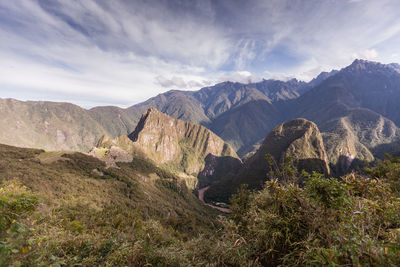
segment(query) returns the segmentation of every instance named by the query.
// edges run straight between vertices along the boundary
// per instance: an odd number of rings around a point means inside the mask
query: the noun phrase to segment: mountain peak
[[[327,79],[336,74],[340,71],[336,70],[332,70],[329,72],[325,72],[325,71],[320,73],[317,77],[313,78],[308,84],[309,86],[313,87],[318,85],[323,82]]]
[[[316,124],[303,118],[297,118],[278,125],[269,133],[256,153],[247,160],[242,168],[238,171],[236,175],[229,175],[220,180],[218,183],[212,185],[206,194],[210,199],[227,201],[227,199],[222,199],[217,194],[222,191],[228,191],[228,195],[233,194],[241,184],[246,184],[251,188],[261,188],[265,181],[270,178],[267,174],[274,168],[265,158],[266,154],[270,154],[278,165],[282,163],[290,156],[293,160],[294,165],[298,170],[315,171],[322,173],[329,174],[330,170],[329,163],[321,134]]]
[[[152,120],[152,118],[154,118],[153,120],[156,120],[156,118],[162,118],[166,119],[171,118],[169,119],[173,120],[172,118],[153,107],[150,107],[141,117],[135,129],[128,137],[133,141],[137,141],[139,133],[141,132],[147,123],[147,121]]]
[[[342,70],[353,72],[352,73],[368,72],[377,71],[375,72],[386,73],[391,74],[395,72],[398,72],[400,68],[398,65],[394,64],[383,64],[378,62],[361,59],[355,59],[352,63],[352,64]]]
[[[279,125],[272,130],[265,139],[258,152],[245,163],[249,166],[255,162],[258,164],[263,162],[265,153],[271,154],[277,162],[281,162],[286,156],[290,156],[302,162],[300,167],[308,171],[317,169],[321,172],[325,173],[329,173],[329,169],[328,162],[321,134],[316,124],[303,118],[297,118]]]
[[[370,61],[362,59],[355,59],[349,67],[353,69],[364,69],[369,66],[371,66],[384,65],[377,62],[371,61]]]
[[[151,159],[159,163],[174,162],[180,162],[186,173],[190,174],[195,173],[200,171],[204,164],[204,159],[208,154],[212,154],[216,156],[226,156],[238,158],[236,152],[225,142],[211,131],[204,127],[193,123],[175,119],[161,112],[154,108],[149,108],[145,114],[143,114],[135,130],[128,136],[131,141]]]
[[[163,113],[156,109],[157,108],[151,107],[150,107],[144,115],[147,116],[151,114],[163,114]]]

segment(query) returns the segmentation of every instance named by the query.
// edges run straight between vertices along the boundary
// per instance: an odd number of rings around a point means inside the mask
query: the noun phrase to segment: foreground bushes
[[[400,263],[400,211],[400,202],[397,195],[393,194],[389,183],[383,180],[363,178],[359,176],[351,175],[346,176],[341,182],[335,179],[326,179],[315,173],[308,179],[304,188],[300,188],[293,184],[280,184],[276,181],[268,181],[263,191],[253,194],[244,206],[241,196],[233,199],[233,209],[236,215],[243,213],[242,217],[233,215],[239,228],[238,234],[247,242],[248,257],[257,259],[263,265],[356,265],[360,264],[381,266],[396,265]]]
[[[299,187],[291,178],[282,183],[274,179],[266,183],[262,192],[249,192],[244,185],[233,198],[230,216],[220,216],[217,220],[221,225],[218,230],[191,236],[194,225],[190,218],[170,219],[166,221],[141,216],[137,211],[116,206],[108,206],[99,211],[83,205],[65,205],[46,211],[46,202],[18,184],[11,183],[0,186],[0,213],[3,218],[0,235],[0,265],[40,265],[67,266],[74,265],[91,266],[95,265],[110,266],[213,266],[370,266],[398,266],[400,262],[400,198],[399,185],[400,175],[399,160],[389,159],[368,170],[369,178],[359,175],[351,174],[339,179],[326,179],[321,174],[303,175],[304,187]],[[156,183],[172,194],[179,192],[180,187]]]

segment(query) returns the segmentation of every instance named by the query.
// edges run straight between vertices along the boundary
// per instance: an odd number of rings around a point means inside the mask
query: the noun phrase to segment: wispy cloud
[[[303,0],[253,0],[245,2],[237,0],[197,1],[162,0],[154,2],[138,0],[130,1],[121,0],[109,1],[14,0],[0,2],[0,97],[15,97],[27,99],[61,100],[70,101],[86,106],[101,104],[130,105],[169,89],[195,89],[224,80],[252,82],[271,77],[294,77],[307,80],[317,75],[320,71],[343,67],[357,57],[388,62],[394,59],[399,59],[398,50],[400,43],[400,2],[395,0],[335,1]]]
[[[233,72],[225,74],[221,74],[216,82],[222,82],[226,81],[237,82],[246,84],[250,83],[254,83],[262,81],[263,78],[248,71],[236,71],[238,72]]]
[[[165,77],[161,75],[156,77],[155,78],[155,83],[160,86],[164,88],[173,89],[196,89],[198,88],[207,86],[211,84],[211,81],[203,80],[195,80],[189,79],[192,77],[187,77],[189,78],[185,79],[182,77],[172,76],[174,77],[168,78]]]

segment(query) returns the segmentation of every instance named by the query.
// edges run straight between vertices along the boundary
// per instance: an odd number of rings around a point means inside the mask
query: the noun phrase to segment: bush
[[[258,262],[262,265],[283,265],[287,266],[298,265],[371,265],[381,266],[394,265],[400,263],[400,230],[400,201],[392,192],[392,184],[386,181],[373,178],[365,178],[352,174],[344,177],[342,182],[336,179],[326,179],[322,175],[314,173],[306,181],[304,189],[292,183],[279,183],[275,180],[267,182],[263,191],[256,193],[247,200],[242,190],[233,198],[232,219],[236,226],[235,235],[241,237],[246,245],[246,258]]]
[[[26,187],[22,186],[19,182],[15,181],[4,184],[0,189],[0,236],[3,231],[7,230],[13,222],[21,218],[30,212],[34,210],[38,201],[36,197],[29,193]]]

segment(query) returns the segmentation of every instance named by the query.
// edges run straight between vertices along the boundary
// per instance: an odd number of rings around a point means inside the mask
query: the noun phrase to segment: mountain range
[[[277,124],[296,118],[303,118],[315,122],[320,130],[326,146],[327,155],[331,164],[342,165],[341,158],[350,157],[370,161],[386,152],[395,152],[399,150],[399,140],[400,110],[397,105],[400,101],[400,68],[398,64],[384,64],[362,60],[355,60],[352,64],[338,71],[324,72],[308,83],[293,79],[288,81],[266,80],[256,83],[245,84],[229,82],[225,82],[195,91],[184,91],[172,90],[125,109],[110,106],[94,108],[87,110],[72,104],[36,101],[23,102],[11,99],[1,99],[0,103],[2,131],[0,133],[0,143],[25,147],[42,148],[48,150],[72,150],[88,152],[104,134],[114,138],[132,133],[140,119],[142,114],[152,107],[174,118],[203,125],[227,142],[241,158],[259,146],[265,137]]]
[[[278,254],[284,258],[300,248],[295,264],[310,250],[318,252],[317,263],[350,255],[349,249],[369,247],[381,253],[381,259],[365,249],[363,256],[371,255],[366,262],[380,266],[398,262],[398,250],[387,249],[400,239],[396,235],[399,222],[399,159],[393,158],[380,162],[374,161],[386,153],[400,155],[400,72],[400,65],[357,60],[342,70],[322,73],[311,82],[264,80],[258,83],[245,84],[225,82],[193,92],[172,90],[126,109],[115,107],[97,107],[87,110],[73,104],[36,101],[0,100],[0,265],[38,265],[185,266],[206,264],[226,266],[283,265],[280,260],[270,261]],[[348,172],[368,162],[373,162],[362,175]],[[357,234],[350,244],[348,232]],[[333,246],[344,252],[331,254]],[[341,238],[332,238],[332,233],[341,233]],[[387,262],[388,252],[395,256]]]

